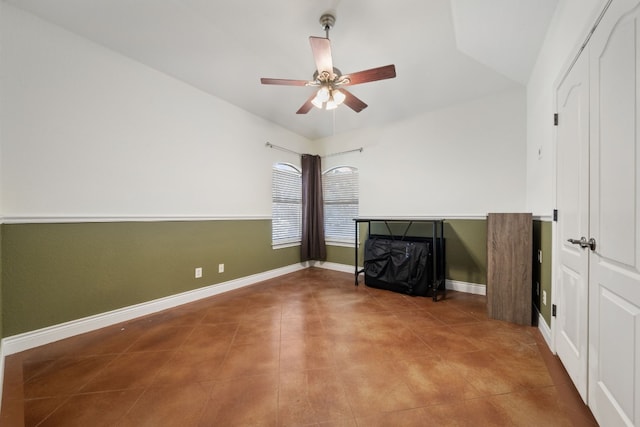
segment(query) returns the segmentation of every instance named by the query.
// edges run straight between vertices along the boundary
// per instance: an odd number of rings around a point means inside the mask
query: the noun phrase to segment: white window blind
[[[272,180],[272,242],[273,246],[300,243],[301,239],[302,205],[301,176],[301,171],[294,166],[286,163],[277,163],[273,165]]]
[[[325,235],[325,239],[332,242],[351,243],[355,243],[354,228],[354,223],[353,219],[358,217],[359,189],[358,171],[355,167],[341,166],[327,170],[323,175],[323,184]]]

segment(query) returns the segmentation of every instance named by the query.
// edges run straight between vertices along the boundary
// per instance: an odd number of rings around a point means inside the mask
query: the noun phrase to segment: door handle
[[[587,240],[586,237],[580,237],[582,238],[578,239],[569,238],[567,241],[572,244],[577,245],[578,245],[582,248],[588,247],[589,245]]]
[[[584,236],[579,239],[575,239],[571,238],[567,240],[569,243],[573,244],[578,245],[582,248],[590,248],[590,250],[594,251],[596,247],[596,241],[593,237],[588,240]]]

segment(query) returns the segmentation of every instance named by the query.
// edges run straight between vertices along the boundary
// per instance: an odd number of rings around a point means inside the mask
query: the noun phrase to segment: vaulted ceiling
[[[559,0],[331,0],[232,0],[5,0],[11,4],[224,100],[254,114],[311,139],[386,123],[526,84],[550,20]],[[318,21],[322,13],[332,10],[336,16],[336,23],[330,34],[334,65],[345,73],[391,64],[396,66],[397,78],[351,86],[350,91],[370,106],[358,114],[343,105],[334,111],[312,110],[306,115],[294,114],[314,90],[309,87],[270,86],[260,84],[260,77],[311,80],[315,68],[308,37],[325,35]]]

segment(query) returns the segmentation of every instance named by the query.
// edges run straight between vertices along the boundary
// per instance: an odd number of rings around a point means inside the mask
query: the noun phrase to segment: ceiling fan
[[[335,16],[330,13],[324,13],[319,20],[326,33],[326,37],[309,37],[311,47],[317,70],[313,73],[313,79],[309,81],[304,80],[261,78],[261,84],[318,87],[317,91],[298,109],[297,114],[306,114],[315,106],[320,109],[333,110],[343,103],[356,112],[360,112],[368,105],[344,88],[348,86],[396,77],[395,65],[389,65],[343,75],[340,70],[333,66],[329,36],[329,30],[335,25]]]

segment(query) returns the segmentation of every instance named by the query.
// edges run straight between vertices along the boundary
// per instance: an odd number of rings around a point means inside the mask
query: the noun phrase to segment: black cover
[[[365,282],[367,286],[413,295],[428,296],[432,295],[433,273],[433,259],[431,251],[433,239],[405,240],[397,240],[381,237],[372,237],[366,240],[364,258]]]

